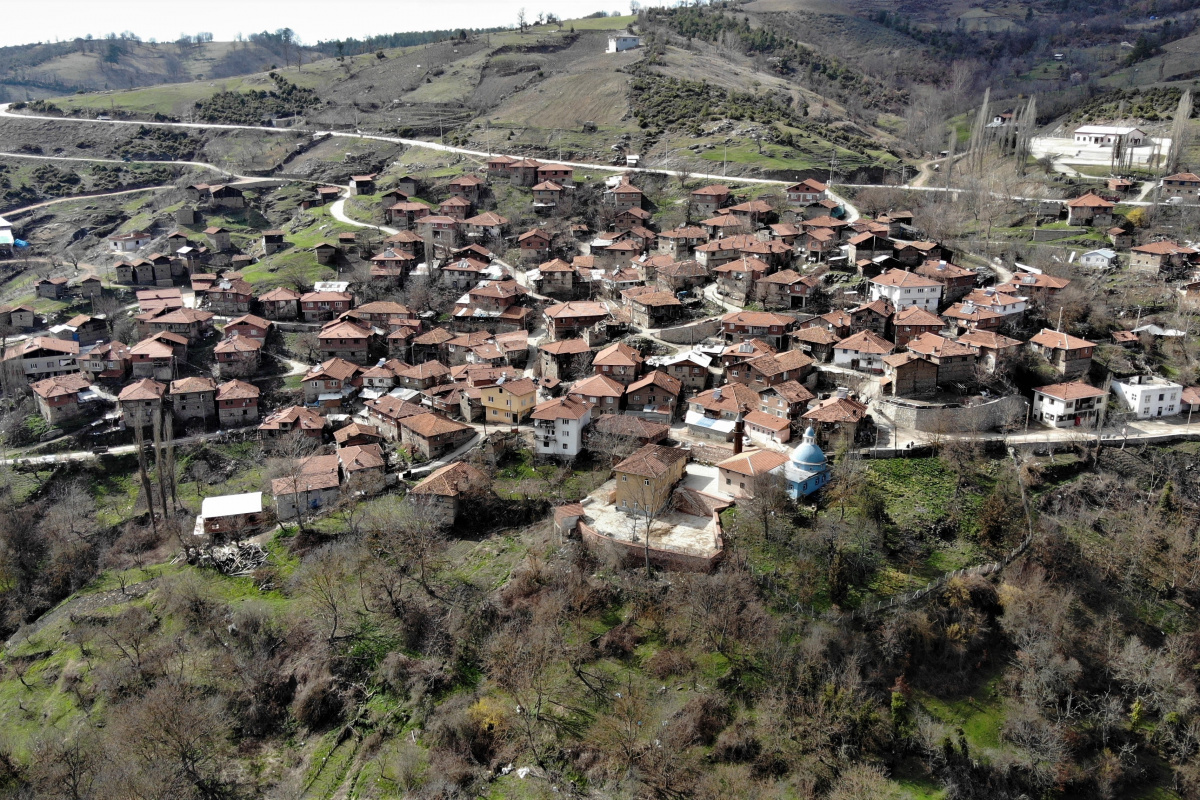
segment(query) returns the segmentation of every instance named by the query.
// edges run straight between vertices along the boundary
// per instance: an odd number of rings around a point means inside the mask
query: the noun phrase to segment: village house
[[[40,279],[34,282],[35,293],[38,297],[55,300],[59,299],[66,295],[68,288],[68,279],[63,277]]]
[[[155,419],[161,416],[163,400],[167,390],[167,385],[148,378],[143,378],[124,387],[118,396],[118,403],[123,420],[127,426],[145,426],[152,425]]]
[[[212,320],[215,315],[210,311],[188,308],[177,308],[143,321],[139,319],[139,326],[145,336],[161,332],[175,333],[187,338],[189,342],[197,342],[212,332]]]
[[[1006,315],[992,308],[981,306],[968,299],[961,303],[954,304],[941,313],[941,317],[951,332],[956,335],[964,331],[972,330],[997,330],[1006,320]]]
[[[772,267],[760,259],[743,255],[740,259],[733,260],[714,268],[712,272],[717,279],[718,293],[722,295],[735,304],[742,304],[758,295],[758,283],[771,271]]]
[[[0,325],[21,329],[28,329],[34,327],[37,317],[34,309],[26,305],[2,305],[0,309]]]
[[[299,302],[302,295],[294,290],[284,287],[278,287],[259,296],[258,300],[261,305],[263,313],[267,318],[275,320],[287,320],[296,319],[299,315]]]
[[[866,330],[885,338],[889,333],[893,314],[895,310],[886,299],[878,299],[858,306],[850,310],[851,326],[854,331]]]
[[[678,318],[683,312],[682,302],[670,291],[655,291],[648,287],[639,287],[650,291],[635,292],[631,289],[624,292],[633,324],[645,329],[663,327]]]
[[[1136,375],[1125,379],[1112,381],[1111,388],[1124,410],[1132,413],[1138,419],[1147,419],[1178,414],[1182,409],[1183,385],[1152,375]]]
[[[744,363],[761,356],[778,352],[774,347],[758,339],[747,339],[740,342],[727,346],[719,352],[719,362],[726,375],[732,374],[738,377],[740,368]]]
[[[681,382],[684,388],[695,391],[702,391],[706,386],[710,375],[709,368],[712,363],[712,357],[693,349],[681,352],[674,355],[661,358],[656,363],[656,368],[664,371]]]
[[[993,372],[1009,360],[1019,354],[1022,345],[1021,341],[1000,334],[993,331],[973,330],[959,336],[958,341],[971,347],[977,355],[977,364],[988,373]]]
[[[736,217],[741,220],[747,230],[756,230],[760,224],[764,224],[774,216],[776,210],[768,203],[760,199],[755,199],[731,206],[721,212]]]
[[[152,240],[152,235],[145,231],[134,231],[125,233],[114,234],[107,237],[110,249],[115,252],[133,252],[149,244]]]
[[[997,292],[1014,296],[1024,297],[1031,301],[1039,304],[1044,308],[1064,289],[1072,282],[1068,279],[1041,273],[1029,273],[1024,272],[1015,274],[1011,281],[995,286]]]
[[[79,368],[77,361],[81,347],[77,342],[50,337],[38,336],[11,346],[5,351],[4,360],[6,368],[12,377],[20,376],[28,383],[45,378],[77,372]]]
[[[814,361],[826,363],[833,359],[834,349],[838,343],[845,337],[821,325],[815,325],[792,332],[792,347],[810,355]]]
[[[820,278],[815,276],[803,276],[794,270],[788,269],[767,275],[758,280],[756,286],[757,299],[767,308],[804,308],[808,298],[814,294],[820,284]]]
[[[93,380],[108,383],[124,383],[130,369],[131,359],[128,346],[118,341],[113,341],[96,345],[78,359],[79,368]]]
[[[760,404],[759,394],[748,386],[741,383],[732,383],[726,386],[718,387],[690,397],[688,410],[685,415],[685,423],[690,434],[699,437],[727,441],[732,440],[738,416],[759,408]]]
[[[613,225],[618,231],[629,230],[636,227],[646,231],[645,225],[652,224],[653,213],[641,208],[627,208],[616,214],[613,220]],[[657,236],[651,238],[657,239]]]
[[[694,215],[705,217],[711,217],[716,215],[719,210],[727,204],[731,193],[727,186],[714,184],[697,189],[690,193],[689,198]]]
[[[1124,250],[1132,247],[1133,241],[1133,234],[1123,228],[1118,226],[1114,226],[1107,231],[1106,235],[1111,246],[1119,250]]]
[[[550,334],[555,340],[570,336],[578,336],[584,331],[609,318],[608,308],[602,303],[591,301],[575,301],[547,306],[544,312]]]
[[[1165,198],[1177,197],[1196,202],[1200,199],[1200,176],[1190,172],[1178,173],[1163,178],[1161,182],[1161,196]]]
[[[931,333],[924,333],[908,342],[907,347],[909,351],[925,358],[938,367],[938,383],[943,385],[956,382],[968,382],[973,381],[977,357],[975,350],[966,344]]]
[[[91,380],[85,373],[73,373],[46,378],[35,382],[30,385],[38,411],[45,421],[52,426],[80,415],[85,410],[81,404],[99,399],[92,389]]]
[[[353,395],[361,381],[362,367],[340,358],[334,357],[310,368],[302,379],[306,404],[311,405],[319,403],[323,407],[338,407],[346,399]]]
[[[305,322],[320,322],[332,320],[353,307],[353,298],[350,293],[341,291],[313,291],[301,295],[299,299],[299,308]]]
[[[160,381],[170,381],[175,377],[176,361],[175,351],[172,344],[151,338],[142,340],[131,347],[129,351],[132,377],[137,378],[153,378]]]
[[[492,211],[488,211],[465,219],[463,225],[467,238],[478,241],[499,241],[503,239],[505,231],[509,223],[509,219]]]
[[[1068,224],[1073,225],[1101,226],[1106,227],[1112,226],[1115,204],[1091,192],[1080,197],[1071,200],[1066,203],[1068,214]]]
[[[489,269],[489,263],[482,259],[469,255],[463,255],[446,261],[442,266],[440,283],[451,288],[468,290],[476,286]]]
[[[784,190],[790,205],[809,206],[827,198],[827,188],[825,184],[810,178],[788,187]]]
[[[796,318],[788,315],[769,312],[741,311],[727,314],[721,317],[721,329],[724,339],[727,344],[740,342],[749,338],[759,338],[777,349],[781,349],[785,346],[786,338],[797,323]]]
[[[912,340],[926,333],[937,333],[946,327],[946,323],[936,315],[915,305],[903,309],[894,316],[892,324],[895,344],[899,348],[903,348]]]
[[[231,320],[224,326],[223,333],[226,337],[237,335],[265,342],[273,326],[272,322],[256,315],[247,314]]]
[[[1095,269],[1109,269],[1116,266],[1118,256],[1115,250],[1108,248],[1100,248],[1098,249],[1089,251],[1082,254],[1079,260],[1080,265]]]
[[[682,391],[682,385],[679,380],[660,370],[650,372],[644,377],[628,385],[625,392],[625,406],[628,413],[637,413],[655,421],[670,423],[674,419],[675,413]]]
[[[633,383],[638,377],[641,371],[644,360],[639,352],[626,344],[618,342],[608,346],[596,353],[592,363],[594,372],[626,385]]]
[[[775,450],[753,450],[738,454],[717,464],[718,478],[718,489],[724,493],[739,499],[748,499],[754,496],[757,483],[773,473],[782,472],[781,468],[789,461],[788,456]]]
[[[423,217],[417,220],[417,225],[423,240],[427,240],[433,243],[433,254],[425,253],[426,257],[432,256],[436,258],[447,257],[460,243],[459,235],[461,220],[442,214]]]
[[[423,203],[412,201],[400,201],[386,208],[386,216],[389,223],[402,231],[414,230],[420,221],[430,216],[431,212],[430,208]]]
[[[498,154],[488,157],[485,163],[485,167],[488,177],[509,177],[509,166],[519,160],[510,156]]]
[[[600,414],[619,414],[622,408],[626,385],[600,374],[596,374],[588,378],[578,381],[567,392],[567,396],[584,403],[594,410],[593,417]]]
[[[487,493],[491,485],[490,476],[467,463],[459,461],[451,463],[436,470],[409,491],[409,497],[417,504],[421,514],[436,520],[444,526],[454,522],[462,505],[473,497]]]
[[[254,290],[250,283],[240,279],[229,280],[220,279],[210,285],[206,293],[207,303],[210,310],[215,313],[225,315],[236,315],[248,313],[254,298]]]
[[[245,196],[241,189],[227,185],[208,186],[206,199],[215,206],[225,208],[245,208]]]
[[[572,167],[560,164],[543,164],[537,167],[536,173],[536,177],[539,182],[544,181],[552,181],[565,187],[569,187],[573,185],[573,178],[574,168]]]
[[[272,439],[289,435],[293,433],[317,440],[321,439],[326,422],[324,416],[317,410],[300,406],[289,406],[275,411],[268,415],[258,427],[260,436],[265,439]]]
[[[449,182],[448,189],[450,195],[466,201],[472,205],[477,204],[487,190],[487,184],[484,178],[473,174],[464,174],[454,178]]]
[[[591,421],[591,407],[587,404],[569,397],[564,397],[546,401],[537,405],[531,414],[534,430],[535,452],[539,455],[574,458],[583,450],[583,431]]]
[[[883,357],[894,352],[894,345],[871,331],[863,330],[837,342],[834,346],[833,364],[862,372],[880,373],[884,371]]]
[[[377,428],[383,436],[393,441],[401,439],[400,422],[406,418],[422,414],[428,413],[429,409],[417,404],[406,401],[392,395],[385,395],[369,400],[364,404],[367,417],[371,424]]]
[[[350,490],[372,494],[382,491],[387,482],[387,460],[385,452],[379,444],[339,446],[337,456],[345,483]]]
[[[569,264],[561,259],[555,259],[542,263],[538,268],[527,275],[539,293],[550,296],[570,298],[574,290],[574,268]]]
[[[535,228],[525,232],[518,236],[518,246],[520,250],[522,260],[527,263],[539,263],[546,260],[550,253],[551,243],[550,235],[540,229]]]
[[[808,403],[816,397],[797,380],[794,379],[763,388],[759,394],[759,406],[757,410],[764,414],[782,419],[793,420],[798,418],[807,408]]]
[[[537,386],[531,379],[523,378],[516,380],[499,382],[483,389],[481,400],[484,410],[486,421],[498,424],[521,424],[532,411],[537,401]]]
[[[447,360],[452,367],[468,363],[468,357],[474,348],[492,341],[494,336],[486,331],[474,331],[458,334],[447,342],[445,347]]]
[[[205,424],[212,418],[216,417],[215,397],[217,388],[216,383],[211,378],[192,376],[171,382],[169,391],[174,417],[182,421],[197,420]]]
[[[366,195],[374,194],[376,190],[376,174],[371,174],[357,175],[351,176],[349,183],[349,192],[351,196]]]
[[[310,455],[300,460],[292,474],[272,480],[271,487],[276,506],[276,516],[282,520],[298,520],[305,514],[314,514],[337,503],[341,492],[338,457],[334,454],[324,455]]]
[[[263,340],[247,337],[236,333],[225,338],[215,346],[213,351],[218,373],[222,378],[252,376],[258,372],[263,344]]]
[[[439,414],[430,412],[402,418],[399,422],[401,443],[413,452],[429,460],[437,458],[460,447],[476,436],[474,428],[466,424],[449,419]]]
[[[355,362],[365,362],[368,357],[373,332],[369,328],[365,328],[345,320],[335,320],[323,326],[318,335],[318,349],[324,358],[340,357]]]
[[[252,384],[237,379],[226,382],[217,387],[215,399],[218,422],[223,429],[242,427],[256,423],[259,418],[258,404],[261,391]]]
[[[541,377],[562,381],[582,376],[591,371],[590,349],[583,339],[576,338],[552,341],[538,345]]]
[[[901,270],[889,270],[870,280],[870,300],[887,299],[897,311],[914,305],[935,314],[939,305],[943,288],[942,283],[914,273]]]
[[[869,423],[868,407],[858,400],[849,396],[848,389],[838,388],[832,396],[817,404],[802,416],[812,427],[816,440],[827,444],[845,436],[851,442],[857,441]]]
[[[450,369],[443,363],[431,360],[423,363],[394,370],[401,387],[422,391],[439,384],[450,381]]]
[[[357,422],[353,422],[340,428],[334,432],[334,439],[338,448],[367,445],[372,444],[382,445],[386,440],[378,428],[372,425],[367,425]]]
[[[884,356],[884,377],[881,381],[881,390],[885,392],[889,390],[893,396],[904,397],[935,393],[938,382],[938,366],[915,352],[903,352]]]
[[[1064,428],[1093,426],[1099,421],[1107,394],[1103,389],[1096,388],[1080,382],[1069,382],[1040,387],[1033,390],[1032,421],[1051,427]]]
[[[691,256],[696,247],[707,242],[708,234],[706,230],[697,226],[687,226],[659,233],[657,240],[659,253],[670,255],[677,259],[682,259]]]
[[[670,426],[665,423],[654,422],[635,415],[611,414],[599,417],[592,425],[593,430],[603,434],[624,437],[632,440],[639,446],[650,444],[659,443],[667,439],[670,432]]]
[[[1197,250],[1180,245],[1172,241],[1157,241],[1131,248],[1129,267],[1131,271],[1148,273],[1171,277],[1179,274],[1197,262]]]
[[[75,341],[84,346],[105,339],[108,334],[108,320],[103,314],[95,317],[86,314],[79,314],[72,318],[62,325],[52,327],[50,331],[57,338]]]
[[[461,196],[452,195],[448,198],[439,204],[438,210],[439,214],[459,221],[465,221],[467,217],[471,215],[472,203],[468,200]]]
[[[970,293],[976,284],[978,273],[974,271],[947,261],[940,260],[926,260],[912,271],[916,274],[943,284],[942,299],[946,302],[955,302]]]
[[[201,510],[198,519],[203,534],[210,537],[214,543],[229,541],[238,541],[259,531],[263,524],[262,492],[249,492],[237,494],[205,497],[202,501]]]
[[[528,188],[539,182],[538,169],[542,164],[534,159],[521,159],[510,163],[507,167],[507,173],[512,185]]]
[[[556,207],[562,198],[564,191],[562,186],[552,181],[547,180],[532,186],[533,206],[535,210],[547,211]]]
[[[1094,343],[1060,332],[1044,328],[1040,333],[1030,339],[1027,344],[1032,351],[1045,357],[1061,377],[1070,378],[1085,375],[1090,369]]]
[[[808,375],[814,363],[812,357],[801,351],[793,350],[775,354],[765,354],[747,361],[738,368],[730,370],[730,381],[749,385],[756,390],[793,380],[802,381]]]
[[[643,446],[614,467],[615,479],[615,506],[626,513],[657,513],[666,505],[676,484],[683,479],[688,459],[688,451],[681,449],[652,444]]]
[[[644,193],[637,187],[627,182],[627,178],[623,178],[621,183],[608,192],[608,196],[618,212],[630,208],[643,208]]]

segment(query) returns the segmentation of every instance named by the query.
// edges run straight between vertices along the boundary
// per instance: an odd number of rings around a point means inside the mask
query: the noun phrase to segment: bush
[[[335,688],[332,676],[324,675],[312,680],[302,688],[293,705],[293,714],[299,722],[314,731],[326,729],[340,722],[344,713],[344,700]]]

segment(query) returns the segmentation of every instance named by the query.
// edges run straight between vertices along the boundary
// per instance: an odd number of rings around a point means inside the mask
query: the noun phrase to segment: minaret
[[[744,426],[744,418],[747,408],[744,403],[739,407],[737,416],[734,427],[734,444],[733,449],[734,455],[738,455],[742,453],[743,446]]]

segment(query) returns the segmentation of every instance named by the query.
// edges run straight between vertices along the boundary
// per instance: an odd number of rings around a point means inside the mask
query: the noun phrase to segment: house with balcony
[[[785,347],[788,334],[797,324],[796,318],[789,315],[771,312],[742,311],[729,313],[721,317],[721,332],[727,344],[736,343],[751,338],[759,338],[778,350]]]
[[[277,410],[268,415],[258,426],[260,437],[267,440],[274,439],[294,434],[303,436],[320,441],[326,424],[324,416],[317,410],[300,406],[289,406]]]
[[[1099,422],[1107,394],[1103,389],[1096,388],[1080,382],[1068,382],[1039,387],[1033,390],[1033,404],[1031,414],[1032,421],[1051,427],[1063,428],[1082,427],[1093,427]]]
[[[467,443],[476,435],[475,429],[468,425],[447,418],[440,414],[429,412],[402,418],[399,422],[401,443],[414,452],[429,460],[435,459]]]
[[[323,407],[336,408],[356,393],[361,381],[362,367],[338,357],[334,357],[310,368],[302,380],[306,405],[318,404]]]
[[[222,378],[254,376],[258,371],[263,347],[263,340],[240,335],[236,333],[224,339],[215,346],[213,351],[217,372]]]
[[[884,372],[884,357],[894,352],[894,344],[867,330],[862,330],[834,344],[834,365],[858,371],[879,374]]]
[[[602,414],[620,414],[622,409],[626,385],[603,375],[598,374],[578,381],[567,390],[567,396],[586,404],[593,410],[593,420]]]
[[[539,403],[534,409],[531,416],[533,422],[535,447],[537,454],[568,458],[575,458],[583,448],[583,431],[591,422],[592,408],[587,404],[569,397],[562,397]]]
[[[349,310],[353,307],[353,297],[348,291],[310,291],[299,297],[299,309],[304,322],[322,322],[332,320]]]
[[[38,411],[46,422],[52,426],[81,415],[99,398],[92,388],[91,380],[86,373],[72,373],[35,381],[30,386]]]
[[[1085,375],[1090,369],[1095,343],[1057,331],[1043,329],[1040,333],[1030,339],[1026,344],[1032,351],[1045,357],[1061,377],[1070,378]]]

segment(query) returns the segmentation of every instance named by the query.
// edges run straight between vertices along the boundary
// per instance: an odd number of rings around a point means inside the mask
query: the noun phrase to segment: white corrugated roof
[[[205,519],[246,514],[261,513],[262,509],[262,492],[252,492],[240,494],[228,495],[205,498],[202,503],[201,516]]]

